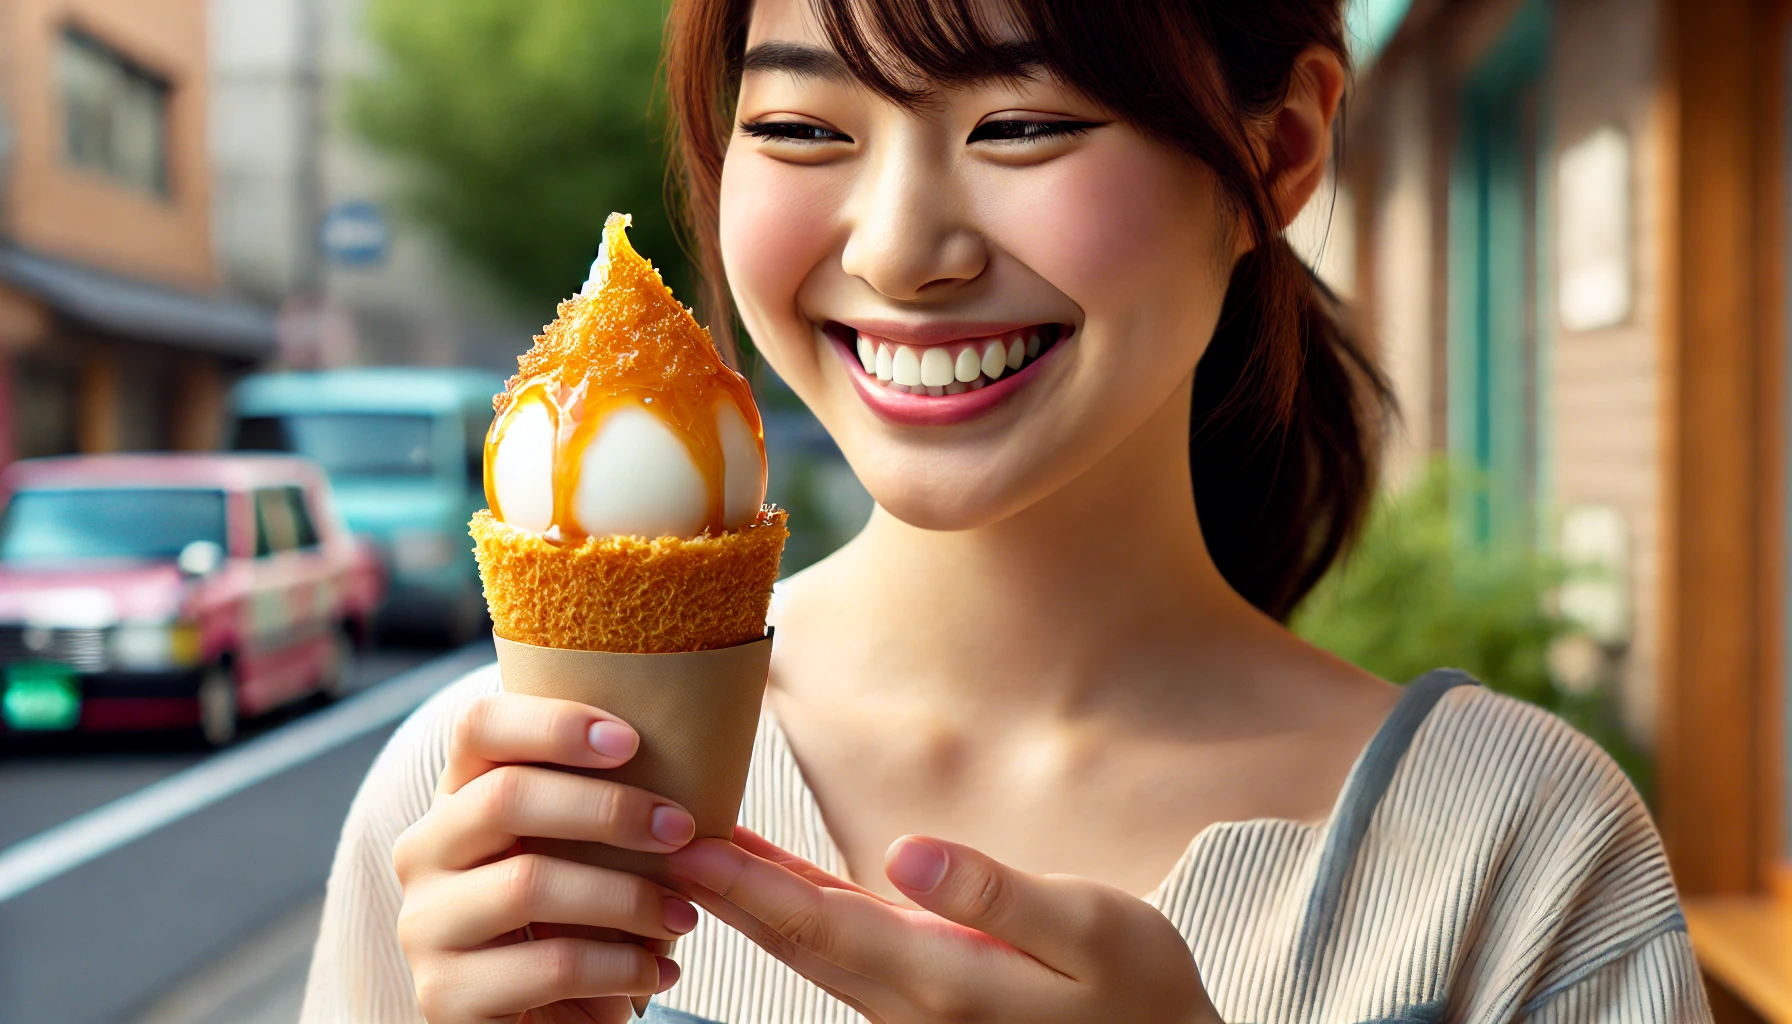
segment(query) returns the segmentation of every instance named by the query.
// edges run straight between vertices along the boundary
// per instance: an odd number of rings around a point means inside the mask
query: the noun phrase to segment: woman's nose
[[[851,230],[842,255],[843,269],[893,300],[924,299],[979,277],[990,259],[984,238],[958,215],[949,187],[941,188],[942,175],[922,169],[897,154],[889,154],[869,168],[869,176],[854,193]]]

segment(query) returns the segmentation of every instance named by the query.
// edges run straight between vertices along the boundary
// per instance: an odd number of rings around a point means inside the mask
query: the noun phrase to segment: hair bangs
[[[1038,39],[1014,33],[1029,27],[1025,11],[1009,0],[809,0],[835,51],[858,81],[893,102],[912,108],[926,105],[936,89],[992,80],[1016,81],[1056,69]]]

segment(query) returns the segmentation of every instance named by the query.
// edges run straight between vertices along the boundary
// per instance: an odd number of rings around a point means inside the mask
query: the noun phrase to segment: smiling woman
[[[874,208],[884,220],[860,225],[858,248],[840,253],[847,273],[875,230],[927,225],[906,217],[905,203],[976,202],[980,219],[998,226],[987,252],[964,237],[915,234],[884,257],[947,242],[941,280],[892,282],[907,301],[922,287],[939,297],[958,267],[965,284],[949,303],[931,301],[927,324],[885,308],[862,330],[834,318],[821,324],[865,369],[859,393],[884,416],[924,423],[955,422],[994,407],[997,395],[927,403],[894,397],[906,392],[938,399],[993,383],[1075,336],[1081,317],[1015,315],[1031,297],[1007,283],[1083,297],[1078,285],[1137,318],[1152,308],[1140,296],[1177,297],[1177,323],[1164,322],[1158,359],[1130,345],[1123,358],[1107,337],[1081,343],[1099,350],[1064,360],[1104,368],[1115,389],[1139,383],[1115,371],[1146,356],[1163,391],[1176,386],[1192,359],[1201,361],[1190,411],[1193,477],[1208,549],[1231,586],[1275,617],[1284,618],[1340,551],[1362,519],[1389,399],[1380,375],[1342,325],[1336,302],[1289,250],[1280,230],[1315,189],[1330,133],[1305,130],[1248,131],[1274,123],[1296,75],[1313,75],[1315,65],[1295,59],[1316,43],[1341,56],[1342,30],[1335,4],[1246,4],[817,4],[817,46],[776,38],[745,47],[750,2],[717,0],[679,7],[670,49],[691,226],[708,282],[710,319],[726,323],[731,286],[752,337],[768,346],[749,296],[781,239],[807,232],[818,200],[855,220]],[[962,138],[962,149],[928,151],[924,164],[875,158],[896,138],[867,124],[867,101]],[[966,352],[1007,334],[1008,357],[973,377]],[[1335,59],[1329,74],[1311,82],[1328,123],[1343,82]],[[902,175],[896,192],[867,189],[866,154],[877,168]],[[940,323],[955,308],[975,311],[963,324]],[[764,199],[728,203],[728,188]],[[847,175],[861,184],[853,196],[839,190]],[[752,218],[734,233],[730,209]],[[1040,450],[1068,472],[1078,466]],[[1202,348],[1170,348],[1193,337]]]
[[[858,538],[779,588],[770,687],[734,841],[693,840],[683,809],[601,776],[652,741],[600,709],[508,693],[475,676],[421,709],[372,772],[344,831],[307,1000],[306,1020],[621,1021],[649,993],[659,1020],[725,1022],[1055,1022],[1696,1020],[1708,1017],[1668,869],[1645,808],[1609,758],[1558,720],[1443,671],[1395,688],[1300,642],[1282,623],[1353,536],[1373,484],[1387,391],[1338,307],[1281,237],[1323,179],[1346,77],[1341,0],[679,0],[667,48],[690,226],[710,288],[705,313],[724,340],[735,322],[826,427],[878,505]],[[667,855],[668,875],[650,880],[517,850],[523,836],[593,841]]]

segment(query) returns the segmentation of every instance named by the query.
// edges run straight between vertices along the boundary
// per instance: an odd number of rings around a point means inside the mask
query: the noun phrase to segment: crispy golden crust
[[[651,262],[636,252],[627,238],[628,215],[610,214],[604,232],[607,266],[601,286],[559,303],[556,318],[518,360],[519,371],[494,400],[495,410],[502,414],[520,389],[546,376],[567,388],[587,387],[592,397],[624,391],[685,390],[707,392],[717,389],[729,391],[744,411],[754,408],[747,381],[724,363],[708,331],[676,300]]]
[[[510,640],[546,647],[628,653],[678,653],[727,647],[761,637],[787,531],[785,511],[767,508],[753,525],[717,536],[681,538],[592,537],[576,545],[561,546],[493,519],[487,510],[476,513],[469,526],[496,633]]]

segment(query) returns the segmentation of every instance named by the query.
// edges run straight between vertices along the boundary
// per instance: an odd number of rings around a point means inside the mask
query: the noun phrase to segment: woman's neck
[[[1201,678],[1205,662],[1236,660],[1238,643],[1275,629],[1227,585],[1204,548],[1187,463],[1186,386],[1136,433],[1074,482],[999,523],[951,533],[918,529],[877,508],[862,534],[834,556],[793,582],[789,598],[805,607],[804,620],[835,619],[841,636],[875,672],[848,673],[903,699],[950,707],[987,722],[989,714],[1086,716],[1107,709],[1126,716],[1154,702],[1163,665],[1176,665],[1174,685],[1186,705],[1191,677]],[[848,663],[859,660],[845,649],[834,652]]]

